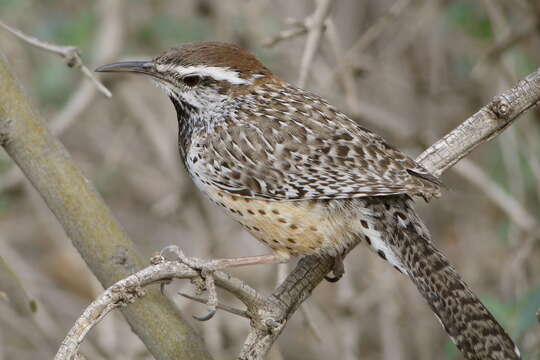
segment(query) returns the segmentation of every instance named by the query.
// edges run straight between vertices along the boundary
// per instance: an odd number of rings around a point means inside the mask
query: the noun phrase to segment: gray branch
[[[40,194],[60,222],[76,248],[99,280],[106,287],[142,268],[145,263],[120,225],[115,219],[95,189],[78,168],[60,142],[53,137],[36,114],[9,68],[6,59],[0,53],[0,144],[17,164]],[[156,359],[210,359],[202,340],[181,316],[173,305],[155,289],[149,289],[145,298],[129,307],[124,307],[123,312],[134,331],[142,340]]]
[[[0,21],[0,27],[11,33],[20,39],[36,48],[47,51],[62,57],[69,67],[80,69],[84,76],[91,80],[98,90],[105,96],[109,98],[113,95],[110,92],[95,76],[82,61],[80,54],[80,50],[74,46],[62,46],[46,42],[26,34],[21,31],[10,26]]]

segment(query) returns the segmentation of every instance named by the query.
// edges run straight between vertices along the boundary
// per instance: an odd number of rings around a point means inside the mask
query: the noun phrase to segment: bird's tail
[[[521,359],[518,349],[505,331],[462,279],[447,259],[432,243],[428,232],[414,211],[412,200],[406,195],[397,197],[381,198],[385,211],[387,228],[385,232],[389,242],[388,246],[401,263],[400,267],[411,279],[434,312],[453,341],[466,358],[470,360],[491,359]]]

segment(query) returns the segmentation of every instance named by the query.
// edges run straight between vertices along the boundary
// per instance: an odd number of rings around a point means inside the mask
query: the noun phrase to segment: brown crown
[[[191,43],[186,43],[170,49],[163,54],[156,57],[153,61],[157,64],[171,64],[183,66],[195,66],[200,65],[220,67],[226,67],[232,70],[237,71],[244,75],[259,74],[270,75],[271,73],[258,59],[246,50],[236,45],[227,43],[215,42],[195,42]]]

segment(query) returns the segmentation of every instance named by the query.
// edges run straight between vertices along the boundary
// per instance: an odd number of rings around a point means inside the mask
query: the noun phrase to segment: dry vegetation
[[[84,63],[93,66],[115,60],[149,58],[178,43],[197,40],[233,41],[253,50],[277,74],[294,83],[300,82],[413,156],[486,104],[492,97],[540,66],[540,7],[535,0],[434,1],[424,0],[336,0],[306,79],[301,70],[306,39],[303,29],[305,18],[314,11],[314,1],[257,0],[247,1],[190,1],[158,0],[145,2],[0,0],[0,20],[46,41],[80,47]],[[27,92],[55,132],[99,190],[142,253],[147,256],[169,244],[179,244],[187,254],[202,257],[236,256],[262,253],[266,250],[198,193],[182,169],[176,150],[176,116],[167,99],[147,81],[138,77],[107,77],[105,85],[114,93],[111,102],[77,71],[66,68],[56,56],[35,50],[6,32],[0,32],[0,47]],[[436,241],[520,346],[527,359],[537,359],[540,352],[539,328],[534,315],[540,304],[540,276],[538,233],[540,206],[540,115],[535,109],[492,142],[482,147],[443,177],[447,188],[442,199],[418,206]],[[88,302],[103,291],[45,205],[4,153],[0,153],[0,360],[52,358],[61,339]],[[308,302],[307,312],[298,312],[282,335],[270,359],[456,359],[459,355],[411,283],[361,246],[346,258],[346,277],[336,284],[322,283]],[[82,350],[92,359],[148,359],[153,358],[117,312],[95,329]],[[209,323],[194,322],[216,359],[234,358],[247,333],[249,321],[220,311]],[[2,283],[7,271],[2,259],[18,278],[37,308],[31,317],[20,313]],[[273,290],[280,274],[275,266],[261,266],[233,272],[265,294]],[[204,314],[205,307],[177,296],[176,303],[187,314]],[[167,291],[193,292],[189,282],[175,282]],[[222,301],[234,301],[223,293]]]

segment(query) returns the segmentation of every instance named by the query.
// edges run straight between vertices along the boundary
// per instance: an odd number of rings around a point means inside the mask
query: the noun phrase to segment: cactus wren
[[[381,257],[410,278],[431,307],[454,342],[467,359],[519,359],[519,351],[510,338],[434,245],[426,228],[415,212],[411,196],[420,196],[427,199],[440,194],[440,182],[418,163],[388,144],[380,137],[357,123],[316,95],[291,85],[274,75],[250,53],[235,45],[213,42],[183,44],[149,61],[120,62],[102,66],[96,71],[109,72],[133,72],[149,75],[167,94],[176,109],[179,127],[179,150],[187,171],[197,186],[256,238],[272,249],[273,254],[221,260],[220,267],[287,261],[288,257],[314,253],[337,258],[337,265],[344,249],[358,242],[364,242]]]

